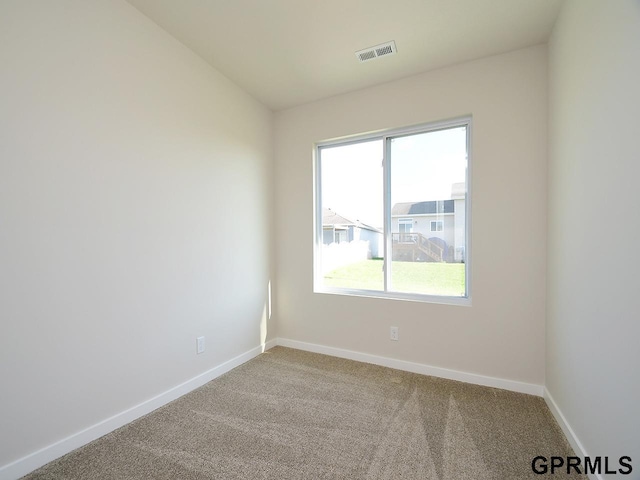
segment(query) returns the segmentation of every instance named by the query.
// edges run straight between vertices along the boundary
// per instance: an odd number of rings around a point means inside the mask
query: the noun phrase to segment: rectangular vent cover
[[[355,52],[356,55],[360,62],[365,62],[383,56],[391,55],[397,53],[396,46],[394,40],[386,43],[378,45],[362,50]]]

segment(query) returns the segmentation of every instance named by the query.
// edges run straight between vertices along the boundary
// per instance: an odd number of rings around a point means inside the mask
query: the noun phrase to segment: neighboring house
[[[392,233],[394,260],[464,262],[465,256],[465,226],[466,222],[465,199],[466,191],[464,183],[457,183],[452,185],[452,192],[451,199],[429,201],[396,203],[392,209]]]
[[[328,207],[323,210],[323,244],[327,245],[362,241],[368,242],[369,246],[370,258],[378,258],[383,256],[383,232],[379,229],[361,222],[357,220],[353,221],[342,216]]]

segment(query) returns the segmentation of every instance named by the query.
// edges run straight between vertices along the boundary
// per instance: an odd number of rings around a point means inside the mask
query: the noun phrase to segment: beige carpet
[[[429,480],[545,478],[532,472],[531,461],[537,455],[566,457],[573,454],[542,398],[410,373],[281,347],[276,347],[197,390],[110,434],[49,464],[25,477],[29,479],[421,479]],[[562,478],[584,478],[563,473]]]

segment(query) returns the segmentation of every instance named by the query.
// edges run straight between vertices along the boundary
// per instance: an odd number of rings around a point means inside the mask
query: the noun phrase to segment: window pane
[[[398,137],[390,139],[392,258],[390,282],[390,291],[460,297],[466,295],[465,275],[466,225],[466,183],[467,155],[466,126]],[[412,220],[410,231],[406,228],[407,218]]]
[[[321,258],[323,282],[325,287],[336,287],[367,290],[384,290],[383,259],[384,244],[383,239],[383,144],[382,139],[347,145],[320,148],[319,153],[321,171],[322,235]]]

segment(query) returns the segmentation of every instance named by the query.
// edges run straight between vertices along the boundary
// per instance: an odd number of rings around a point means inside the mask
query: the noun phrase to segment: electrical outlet
[[[197,354],[200,354],[204,352],[205,350],[205,337],[203,336],[199,336],[201,337],[197,337]]]
[[[394,341],[398,341],[399,339],[399,328],[397,327],[392,327],[394,326],[390,327],[390,339]]]

